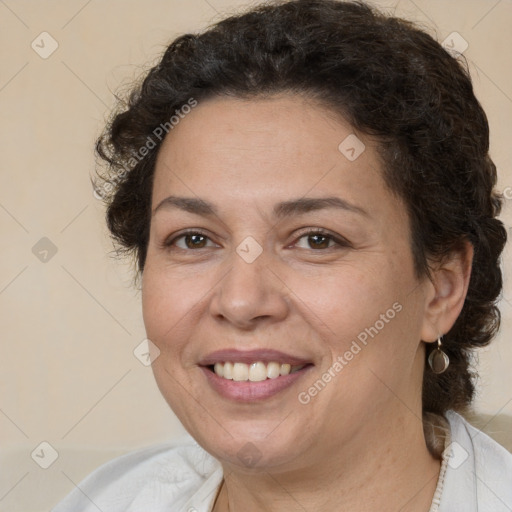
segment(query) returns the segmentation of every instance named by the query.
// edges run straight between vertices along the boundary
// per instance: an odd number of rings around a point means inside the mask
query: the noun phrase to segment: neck
[[[426,447],[421,421],[407,411],[402,417],[397,417],[384,429],[378,429],[368,437],[368,432],[362,432],[334,453],[331,445],[314,463],[294,468],[263,468],[249,473],[231,465],[224,465],[225,482],[220,491],[214,512],[265,512],[314,510],[320,512],[341,511],[360,512],[377,509],[382,512],[428,512],[436,488],[441,462],[433,458]]]

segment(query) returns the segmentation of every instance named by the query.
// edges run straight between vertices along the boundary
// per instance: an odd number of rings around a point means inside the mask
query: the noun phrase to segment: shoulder
[[[458,442],[468,453],[468,455],[473,455],[476,465],[487,472],[499,472],[503,474],[503,470],[512,480],[512,454],[502,446],[492,439],[486,434],[473,426],[460,415],[450,410],[447,414],[447,418],[450,424],[452,442]]]
[[[191,438],[187,437],[178,444],[168,443],[138,450],[119,457],[103,465],[87,477],[61,502],[51,512],[85,512],[101,510],[105,512],[126,512],[146,509],[155,512],[170,510],[168,506],[173,505],[172,510],[177,510],[205,486],[212,489],[206,489],[211,495],[222,479],[222,471],[219,462],[208,454]]]
[[[452,512],[460,511],[497,512],[512,510],[512,454],[484,433],[471,425],[461,416],[453,411],[449,411],[446,416],[450,425],[451,440],[445,451],[444,456],[447,460],[447,465],[443,495],[440,510]]]

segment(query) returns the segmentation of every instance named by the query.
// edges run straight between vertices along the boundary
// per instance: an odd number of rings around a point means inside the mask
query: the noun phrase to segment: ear
[[[431,265],[431,278],[426,296],[424,318],[422,329],[422,341],[433,342],[450,330],[458,317],[463,307],[469,285],[474,251],[472,245],[469,241],[465,241],[439,263]]]

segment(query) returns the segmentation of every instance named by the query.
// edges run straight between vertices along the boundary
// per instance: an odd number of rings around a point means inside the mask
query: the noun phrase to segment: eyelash
[[[187,236],[192,235],[199,235],[209,239],[208,235],[205,233],[199,230],[195,229],[190,229],[192,230],[187,230],[174,237],[169,237],[169,239],[166,239],[162,245],[164,248],[168,248],[169,249],[173,246],[176,241]],[[177,249],[186,250],[193,250],[191,249],[183,249],[179,248]]]
[[[333,234],[328,231],[322,229],[314,228],[313,229],[309,228],[298,235],[298,237],[294,243],[297,243],[301,238],[317,235],[327,238],[330,241],[334,242],[335,246],[329,247],[325,249],[308,249],[316,252],[343,248],[347,248],[351,246],[347,240],[342,237]]]
[[[316,228],[318,229],[311,229],[301,232],[295,240],[294,244],[303,238],[306,237],[317,235],[327,238],[338,246],[338,248],[344,248],[351,247],[350,243],[344,238],[334,235],[328,231]],[[210,240],[207,234],[198,229],[190,229],[192,230],[187,230],[172,238],[165,240],[162,246],[166,249],[171,249],[174,245],[176,241],[191,235],[200,235]],[[305,249],[316,252],[331,250],[337,248],[334,246],[323,249]],[[192,251],[193,249],[187,249],[177,248],[184,251]],[[203,249],[205,248],[195,249],[197,250]]]

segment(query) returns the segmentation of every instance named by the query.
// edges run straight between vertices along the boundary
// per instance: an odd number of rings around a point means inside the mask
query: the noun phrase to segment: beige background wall
[[[101,204],[92,195],[89,176],[94,166],[92,147],[114,98],[112,93],[156,59],[164,46],[180,33],[200,29],[224,13],[250,3],[242,0],[51,0],[0,0],[0,230],[0,313],[1,317],[0,398],[0,511],[43,511],[49,508],[100,462],[130,449],[174,438],[183,431],[159,394],[149,368],[143,366],[132,352],[144,337],[138,291],[131,287],[130,267],[109,257],[112,247],[106,235]],[[456,30],[470,44],[464,54],[469,59],[477,93],[489,115],[492,138],[492,153],[500,173],[499,189],[507,189],[509,199],[502,217],[512,233],[512,181],[511,141],[512,129],[512,68],[509,56],[512,45],[512,2],[508,0],[381,0],[374,3],[436,30],[440,41]],[[480,353],[481,387],[476,405],[479,412],[512,414],[512,260],[510,246],[505,256],[506,292],[502,302],[503,328],[493,347]],[[48,441],[60,456],[47,470],[41,468],[29,455],[44,441]],[[44,445],[33,456],[42,465],[50,461],[52,449]],[[58,44],[57,50],[47,57],[52,45]]]

